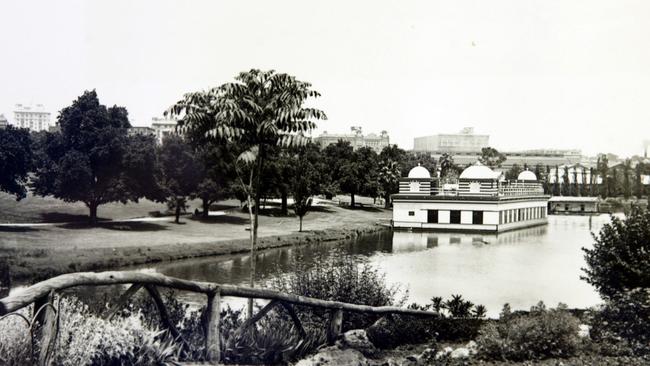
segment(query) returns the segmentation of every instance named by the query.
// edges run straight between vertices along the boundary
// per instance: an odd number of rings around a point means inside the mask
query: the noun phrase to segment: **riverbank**
[[[8,263],[12,281],[22,283],[44,279],[60,274],[79,271],[93,271],[182,259],[245,253],[250,250],[250,233],[248,229],[248,215],[237,207],[220,215],[207,218],[188,216],[182,218],[183,224],[174,224],[171,219],[158,221],[116,222],[104,222],[95,227],[89,227],[83,223],[67,223],[44,226],[10,226],[0,228],[0,258]],[[304,232],[298,232],[298,219],[294,216],[281,216],[272,211],[260,217],[259,240],[259,249],[265,249],[319,242],[330,242],[353,238],[360,235],[386,230],[378,221],[390,219],[391,211],[373,207],[352,209],[331,204],[318,206],[304,218]]]

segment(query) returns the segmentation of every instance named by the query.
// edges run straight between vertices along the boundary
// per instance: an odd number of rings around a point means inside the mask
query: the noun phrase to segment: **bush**
[[[586,275],[581,277],[595,287],[605,299],[610,298],[618,294],[637,288],[650,288],[650,211],[633,208],[625,220],[615,217],[611,217],[611,223],[604,225],[598,236],[594,236],[595,243],[593,249],[584,249],[587,267],[584,271]]]
[[[520,361],[527,360],[536,360],[548,358],[565,358],[575,355],[579,348],[581,340],[578,335],[579,325],[579,320],[568,312],[565,306],[560,305],[555,309],[547,310],[541,301],[537,306],[533,307],[527,315],[515,315],[511,313],[507,303],[498,322],[489,322],[482,326],[476,341],[479,356],[484,359]]]
[[[14,365],[18,366],[25,365],[32,365],[32,355],[31,336],[28,324],[22,319],[15,315],[10,315],[0,321],[0,365]],[[28,307],[16,312],[30,319],[31,315],[31,307]]]
[[[399,286],[389,286],[386,282],[384,274],[370,264],[360,262],[346,255],[336,255],[316,261],[316,265],[312,267],[302,265],[300,261],[296,261],[296,270],[284,277],[275,280],[271,285],[279,291],[326,300],[373,306],[400,306],[406,301],[407,293],[399,298],[400,290]],[[377,320],[377,316],[346,312],[343,321],[343,331],[365,328]],[[314,316],[323,320],[327,311],[306,307],[297,307],[302,315],[308,317]]]

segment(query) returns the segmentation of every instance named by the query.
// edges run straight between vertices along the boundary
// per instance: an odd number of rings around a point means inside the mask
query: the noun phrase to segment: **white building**
[[[393,202],[393,227],[398,228],[427,230],[499,232],[526,227],[547,224],[547,202],[549,197],[544,194],[542,185],[532,171],[523,171],[516,180],[506,181],[502,173],[496,172],[478,162],[463,171],[459,177],[457,185],[440,185],[438,179],[432,178],[426,168],[419,166],[412,169],[407,178],[401,178],[399,193],[392,196]]]
[[[480,153],[482,148],[489,146],[489,135],[482,135],[474,134],[474,127],[466,127],[456,134],[441,134],[429,136],[417,137],[414,140],[414,151],[419,152],[428,152],[441,154],[444,153],[455,153],[476,154]]]
[[[50,119],[51,113],[45,110],[44,106],[42,104],[30,105],[16,104],[14,111],[14,118],[11,124],[16,127],[29,129],[31,131],[48,131],[50,126]]]
[[[158,143],[162,144],[163,139],[168,136],[176,133],[177,120],[173,119],[161,118],[154,117],[152,120],[152,124],[151,128],[158,142]]]
[[[9,124],[7,118],[2,114],[0,114],[0,129],[2,129],[6,128]]]
[[[371,147],[375,152],[380,153],[383,149],[385,147],[389,146],[389,136],[387,131],[381,131],[379,135],[372,133],[363,136],[362,128],[352,126],[350,134],[331,134],[326,131],[314,139],[314,142],[318,144],[323,148],[331,144],[335,144],[340,140],[346,141],[350,143],[354,150],[363,147]]]

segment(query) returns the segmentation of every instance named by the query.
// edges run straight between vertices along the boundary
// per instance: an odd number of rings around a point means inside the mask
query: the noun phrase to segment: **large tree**
[[[170,135],[163,140],[162,145],[159,150],[160,178],[159,184],[165,195],[169,207],[175,210],[175,223],[180,223],[180,212],[185,210],[187,199],[195,193],[202,179],[202,166],[200,160],[196,157],[192,148],[183,138],[177,135]]]
[[[303,230],[303,217],[308,213],[311,208],[314,196],[322,192],[323,173],[327,170],[322,158],[322,153],[319,147],[313,144],[309,144],[303,148],[299,149],[297,156],[293,156],[291,160],[293,163],[294,171],[289,186],[290,192],[294,201],[293,210],[299,218],[299,231]]]
[[[337,144],[330,145],[325,149],[325,153],[328,158],[329,166],[333,168],[333,177],[342,192],[350,195],[350,207],[354,209],[356,205],[355,195],[363,195],[372,197],[376,197],[378,193],[378,171],[377,154],[370,147],[363,147],[354,151],[348,142],[339,141]]]
[[[154,139],[141,136],[128,136],[127,131],[130,125],[126,108],[114,106],[108,108],[100,103],[95,91],[87,91],[70,105],[62,110],[58,117],[59,132],[49,133],[43,138],[33,185],[34,193],[44,196],[50,195],[68,202],[83,202],[89,209],[90,223],[96,223],[98,206],[110,202],[120,202],[135,201],[144,196],[155,196],[158,192],[155,186],[150,185],[154,180]]]
[[[404,168],[407,158],[407,153],[395,145],[389,145],[382,150],[379,155],[379,169],[378,176],[380,188],[385,200],[385,208],[389,208],[391,195],[399,192],[399,180],[405,172]]]
[[[253,69],[242,73],[235,78],[235,82],[227,83],[206,91],[188,93],[167,111],[174,117],[179,118],[181,129],[193,130],[205,134],[218,143],[225,142],[235,144],[245,150],[239,156],[240,165],[238,170],[241,186],[246,190],[251,227],[251,262],[250,285],[254,287],[256,259],[256,247],[259,222],[258,218],[261,194],[262,173],[267,151],[271,146],[291,147],[304,145],[310,140],[304,135],[316,127],[315,120],[326,119],[325,113],[320,110],[303,106],[308,99],[321,96],[311,88],[311,84],[299,80],[288,74]],[[252,301],[249,301],[248,313],[252,316]]]
[[[28,129],[19,129],[9,126],[4,129],[0,129],[0,191],[6,192],[15,196],[18,201],[26,196],[26,185],[28,177],[28,173],[32,167],[32,146]]]
[[[481,149],[481,155],[479,156],[479,160],[482,164],[487,166],[492,169],[501,167],[501,166],[507,159],[505,155],[494,148],[490,147],[485,147]]]

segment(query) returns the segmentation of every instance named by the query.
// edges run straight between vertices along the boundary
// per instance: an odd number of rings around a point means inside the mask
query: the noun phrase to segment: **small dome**
[[[536,175],[532,172],[528,170],[524,170],[526,171],[522,171],[518,176],[517,180],[532,181],[537,181],[537,179]]]
[[[497,179],[500,174],[485,166],[479,162],[478,162],[473,165],[467,168],[460,174],[459,179]]]
[[[408,174],[408,178],[430,178],[430,172],[425,168],[419,165],[410,170]]]

